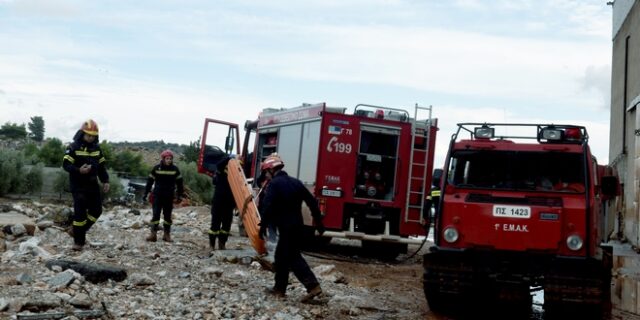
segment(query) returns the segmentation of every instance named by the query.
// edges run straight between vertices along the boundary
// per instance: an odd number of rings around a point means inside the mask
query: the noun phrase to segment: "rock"
[[[7,310],[9,307],[9,302],[8,300],[4,298],[0,298],[0,312],[3,311]]]
[[[130,283],[137,286],[153,285],[155,284],[155,280],[149,276],[145,274],[139,273],[133,273],[129,278]]]
[[[180,271],[179,276],[181,278],[190,278],[191,274],[188,272],[183,272],[185,271],[181,272]]]
[[[35,256],[44,258],[45,259],[51,259],[51,253],[39,246],[40,242],[40,238],[36,237],[33,237],[28,240],[23,242],[19,246],[19,250],[20,254],[31,254]]]
[[[14,224],[16,225],[11,226],[11,234],[12,234],[17,237],[18,237],[27,233],[27,231],[24,225],[20,223]]]
[[[61,292],[55,292],[54,294],[60,298],[65,302],[67,302],[72,298],[69,294]]]
[[[100,283],[108,280],[121,281],[125,280],[127,277],[127,273],[125,269],[115,266],[91,263],[85,263],[68,260],[50,260],[45,263],[47,268],[51,269],[55,266],[59,266],[64,270],[71,269],[84,276],[87,281],[94,283]]]
[[[20,310],[39,311],[44,311],[62,306],[62,299],[52,293],[48,292],[45,292],[40,295],[37,295],[29,298],[24,304]]]
[[[50,288],[55,290],[59,290],[60,289],[65,288],[71,284],[75,279],[75,276],[73,272],[69,271],[65,271],[59,273],[54,277],[47,282]]]
[[[53,221],[45,220],[46,221],[41,221],[37,223],[37,225],[38,229],[42,230],[46,230],[46,229],[51,227],[54,225]]]
[[[342,273],[336,270],[335,265],[320,265],[312,269],[314,274],[326,281],[329,281],[335,283],[347,283],[346,279]]]
[[[22,285],[31,283],[33,280],[33,279],[29,274],[25,273],[20,273],[16,278],[17,283]]]
[[[5,233],[9,234],[13,234],[14,230],[14,226],[21,224],[22,226],[15,230],[16,232],[20,232],[20,235],[25,234],[25,233],[32,236],[34,234],[36,226],[34,220],[23,214],[13,211],[4,213],[0,213],[0,227]],[[18,234],[13,236],[19,236]]]
[[[93,305],[93,301],[91,299],[87,294],[83,293],[79,293],[70,299],[69,302],[72,305],[76,307],[83,308],[89,308]]]
[[[208,267],[203,270],[202,271],[203,274],[208,275],[213,275],[217,277],[219,277],[223,274],[223,270],[221,268],[215,267]]]

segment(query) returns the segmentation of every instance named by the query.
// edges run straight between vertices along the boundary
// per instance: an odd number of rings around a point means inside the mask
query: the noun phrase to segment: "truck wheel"
[[[440,287],[437,280],[430,269],[425,268],[423,279],[423,290],[430,310],[439,314],[449,314],[453,312],[454,308],[454,302],[459,303],[459,297],[441,292]]]

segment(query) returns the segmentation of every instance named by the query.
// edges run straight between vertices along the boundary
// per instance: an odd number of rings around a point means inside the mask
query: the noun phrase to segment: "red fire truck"
[[[531,310],[531,289],[543,289],[545,314],[563,310],[578,310],[601,311],[609,302],[612,259],[611,247],[605,245],[606,202],[619,194],[619,182],[611,167],[598,165],[589,148],[587,130],[583,127],[574,125],[461,123],[451,140],[442,178],[440,204],[435,216],[434,246],[424,257],[424,291],[431,310],[449,312],[467,303],[481,301],[499,304],[500,308],[512,307]]]
[[[256,121],[246,121],[244,144],[241,153],[245,163],[245,173],[247,177],[257,177],[262,160],[272,153],[277,152],[284,162],[287,173],[301,180],[317,197],[324,215],[325,237],[342,237],[362,240],[363,245],[375,244],[379,251],[396,254],[406,250],[408,243],[421,242],[410,236],[425,236],[428,216],[423,214],[425,196],[430,187],[436,133],[437,129],[436,120],[431,118],[431,107],[415,106],[415,114],[412,118],[406,110],[360,104],[356,106],[353,114],[346,114],[346,108],[330,107],[323,103],[284,109],[264,109]],[[219,143],[225,146],[224,152],[229,153],[239,149],[238,126],[232,123],[207,118],[202,140],[201,153],[199,164],[200,172],[210,172],[215,154],[222,152],[213,145],[212,124],[225,126],[226,138]],[[312,224],[308,209],[304,208],[306,225]],[[255,146],[250,154],[247,150],[253,138]],[[419,114],[427,117],[418,120]]]

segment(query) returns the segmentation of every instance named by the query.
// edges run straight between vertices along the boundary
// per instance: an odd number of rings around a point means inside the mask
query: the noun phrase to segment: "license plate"
[[[497,205],[493,205],[493,216],[497,217],[520,218],[524,218],[526,219],[531,217],[531,211],[530,207],[522,206],[513,206]]]
[[[336,197],[341,197],[341,192],[340,190],[336,190],[322,189],[321,194],[323,195],[321,196]]]

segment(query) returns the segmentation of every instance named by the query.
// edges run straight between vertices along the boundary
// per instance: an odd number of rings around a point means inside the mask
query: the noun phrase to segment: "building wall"
[[[620,226],[613,235],[622,243],[614,253],[615,257],[614,274],[615,285],[612,291],[612,297],[615,309],[634,314],[640,314],[640,255],[631,247],[640,247],[640,214],[638,209],[640,200],[640,115],[638,111],[640,99],[640,0],[615,0],[614,5],[614,16],[612,66],[612,84],[610,133],[610,154],[611,164],[617,168],[623,185],[623,196],[613,207],[611,217],[615,217],[614,225]]]

